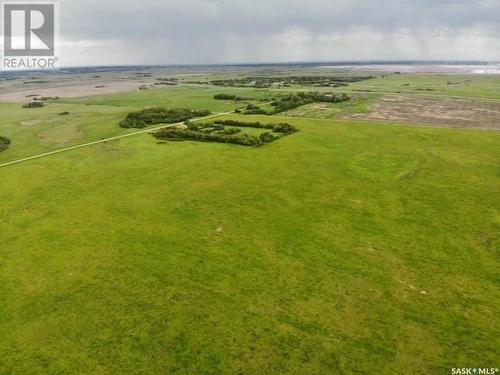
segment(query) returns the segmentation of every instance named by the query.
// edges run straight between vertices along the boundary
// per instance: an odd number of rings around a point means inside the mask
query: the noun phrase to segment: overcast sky
[[[63,65],[155,64],[258,63],[266,62],[427,59],[452,60],[500,60],[500,0],[174,0],[65,0],[60,2],[61,12],[61,53]]]

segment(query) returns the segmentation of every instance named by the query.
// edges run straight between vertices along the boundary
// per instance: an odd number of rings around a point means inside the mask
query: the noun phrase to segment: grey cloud
[[[354,41],[356,33],[360,38],[377,36],[388,41],[388,46],[383,46],[377,58],[383,59],[405,49],[401,36],[413,41],[415,50],[413,58],[423,55],[434,54],[433,40],[446,36],[449,40],[448,44],[464,51],[471,50],[470,45],[472,38],[484,45],[485,51],[474,49],[478,59],[499,55],[499,51],[492,50],[495,39],[500,50],[500,0],[387,0],[383,1],[363,0],[208,0],[158,1],[153,0],[131,1],[64,0],[61,4],[62,36],[64,40],[76,42],[91,41],[116,50],[117,58],[128,59],[122,63],[132,63],[140,57],[127,55],[127,49],[140,51],[156,63],[194,63],[236,61],[247,59],[254,61],[277,60],[285,60],[291,56],[303,56],[308,60],[324,59],[325,52],[318,43],[328,37],[332,40],[341,35],[346,35]],[[352,51],[352,59],[363,58],[367,43],[360,39],[358,51],[352,46],[344,45],[340,38],[336,44]],[[96,60],[100,59],[101,53],[97,47],[93,49]],[[288,39],[294,33],[298,39],[294,42]],[[279,45],[283,38],[288,40],[288,45]],[[464,39],[462,48],[458,43],[457,39]],[[434,41],[437,47],[447,43]],[[70,60],[77,60],[77,55],[72,55]]]

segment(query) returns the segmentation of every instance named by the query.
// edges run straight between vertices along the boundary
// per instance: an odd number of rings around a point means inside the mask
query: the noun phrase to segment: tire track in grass
[[[89,142],[56,150],[35,155],[0,164],[0,168],[9,166],[53,155],[98,144],[133,136],[152,132],[160,129],[172,127],[177,126],[185,122],[179,122],[172,124],[168,124],[150,128],[134,132]],[[230,112],[219,113],[212,115],[195,119],[189,120],[193,122],[206,120],[230,114],[236,111],[228,111]]]

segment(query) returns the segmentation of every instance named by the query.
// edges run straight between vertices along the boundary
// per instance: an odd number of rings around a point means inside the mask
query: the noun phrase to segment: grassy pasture
[[[118,123],[128,112],[128,108],[121,108],[98,106],[92,107],[70,104],[51,103],[42,108],[23,109],[19,103],[14,104],[0,104],[0,134],[9,137],[12,141],[11,147],[6,151],[0,154],[0,163],[9,161],[90,141],[109,137],[127,132],[123,129],[119,128]],[[58,115],[66,111],[70,113],[67,115]]]
[[[148,90],[141,90],[130,92],[107,95],[103,95],[61,100],[65,103],[94,105],[140,107],[153,106],[182,107],[187,105],[194,109],[210,109],[217,112],[225,112],[245,106],[245,102],[239,102],[219,100],[214,100],[213,95],[220,93],[225,93],[259,99],[267,99],[271,96],[268,90],[228,88],[223,87],[219,88],[214,88],[194,86],[176,86],[172,87],[153,88]]]
[[[387,76],[351,84],[347,87],[343,88],[339,91],[369,90],[375,92],[380,92],[420,94],[454,96],[477,97],[493,99],[500,99],[500,76],[477,75],[427,74],[392,74]]]
[[[72,151],[0,170],[0,373],[68,373],[113,374],[121,373],[250,374],[281,373],[304,374],[341,373],[449,373],[451,367],[488,366],[498,361],[500,293],[498,287],[498,250],[500,246],[500,133],[285,118],[301,131],[258,150],[223,144],[189,142],[160,144],[148,134]],[[123,95],[123,107],[114,107],[120,98],[92,98],[98,106],[53,103],[39,113],[50,117],[66,108],[69,112],[88,111],[89,124],[82,125],[83,133],[101,136],[115,128],[115,120],[137,99],[143,107],[152,91]],[[283,117],[233,116],[244,121],[281,122]],[[12,121],[0,123],[0,133],[15,139],[22,135],[8,127]],[[19,110],[8,106],[0,109],[13,120]],[[22,132],[28,145],[38,133]],[[193,107],[210,104],[202,98],[192,102]]]
[[[133,129],[121,129],[118,124],[129,112],[142,108],[155,105],[173,108],[178,107],[186,107],[194,109],[208,109],[215,113],[228,111],[245,106],[247,102],[241,102],[214,100],[213,95],[219,92],[240,94],[258,99],[267,97],[271,95],[268,91],[247,89],[237,90],[223,88],[219,89],[203,89],[191,87],[172,87],[81,98],[52,101],[42,108],[22,109],[19,103],[10,104],[0,103],[0,134],[8,137],[12,140],[12,144],[8,150],[0,154],[0,163],[10,161],[37,154],[91,141],[102,139],[134,131]],[[59,114],[63,112],[69,112],[68,116]]]

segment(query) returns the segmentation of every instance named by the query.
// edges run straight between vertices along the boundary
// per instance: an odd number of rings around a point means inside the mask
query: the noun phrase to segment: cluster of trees
[[[265,115],[269,114],[264,110],[262,109],[257,105],[253,104],[249,104],[246,108],[245,107],[244,114],[253,115],[258,115],[260,114]]]
[[[232,120],[222,120],[215,123],[200,123],[186,122],[187,129],[172,128],[160,129],[153,134],[156,138],[175,141],[188,140],[212,142],[236,144],[255,147],[270,143],[284,135],[290,134],[298,130],[294,126],[287,123],[275,124],[263,124],[259,122],[243,122]],[[237,127],[247,127],[273,130],[264,132],[257,136],[244,133]],[[274,133],[280,133],[275,135]]]
[[[156,138],[174,141],[188,140],[235,144],[247,146],[261,146],[263,143],[261,139],[262,134],[258,137],[244,133],[240,134],[234,134],[212,133],[199,131],[195,131],[187,129],[170,128],[166,129],[161,129],[153,134]]]
[[[240,97],[235,95],[220,93],[222,94],[218,94],[214,95],[214,99],[217,100],[225,100],[242,101],[251,100],[251,98]]]
[[[370,76],[311,76],[302,76],[300,77],[296,76],[287,78],[287,82],[291,84],[302,85],[304,86],[333,87],[347,86],[348,83],[353,83],[374,78],[371,74]]]
[[[160,77],[156,78],[156,80],[164,82],[177,82],[178,80],[177,78],[167,77]]]
[[[269,129],[276,133],[286,134],[285,135],[293,133],[297,131],[296,127],[288,123],[284,123],[274,124],[268,123],[266,124],[258,122],[244,122],[236,120],[218,120],[214,123],[222,126],[239,127],[243,127],[265,129]],[[198,124],[198,126],[202,128],[205,127],[213,126],[213,124]]]
[[[41,101],[34,101],[36,102],[31,102],[27,103],[22,106],[24,108],[39,108],[44,107],[44,103]]]
[[[129,113],[124,120],[120,121],[120,126],[124,128],[143,128],[150,125],[166,123],[175,123],[185,121],[195,117],[201,117],[210,115],[210,110],[195,110],[184,108],[176,108],[170,109],[162,107],[154,107],[135,112]]]
[[[11,142],[12,141],[8,138],[3,136],[0,136],[0,152],[8,148]]]
[[[334,94],[314,92],[301,92],[294,94],[290,94],[286,96],[280,98],[272,102],[271,105],[275,107],[274,111],[271,113],[274,114],[281,113],[300,106],[317,102],[324,102],[337,103],[347,101],[351,99],[350,96],[343,93],[341,94]]]
[[[353,76],[350,75],[346,76],[303,76],[263,77],[265,76],[248,77],[236,79],[230,79],[214,80],[210,81],[211,84],[216,86],[239,87],[246,87],[267,88],[273,86],[284,86],[286,87],[294,85],[324,87],[337,87],[346,86],[350,83],[357,82],[374,78],[373,76]]]

